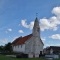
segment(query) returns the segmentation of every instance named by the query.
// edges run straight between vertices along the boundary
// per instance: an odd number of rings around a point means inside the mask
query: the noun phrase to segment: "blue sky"
[[[60,15],[60,0],[0,0],[0,45],[4,45],[9,42],[11,42],[16,38],[20,36],[24,36],[29,34],[32,33],[32,29],[34,24],[34,21],[36,17],[36,13],[38,13],[38,16],[37,16],[39,20],[40,24],[41,34],[40,32],[42,40],[44,43],[45,48],[47,46],[52,46],[50,45],[56,46],[60,46],[60,17],[59,19]]]

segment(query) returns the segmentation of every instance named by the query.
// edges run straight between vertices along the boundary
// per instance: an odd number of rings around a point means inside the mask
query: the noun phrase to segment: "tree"
[[[4,46],[4,50],[7,52],[12,52],[12,47],[10,42],[8,43]]]
[[[2,52],[4,48],[4,46],[0,46],[0,52]]]

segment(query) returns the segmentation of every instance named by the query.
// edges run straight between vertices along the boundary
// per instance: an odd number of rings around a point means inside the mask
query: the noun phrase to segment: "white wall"
[[[13,51],[16,52],[22,52],[28,54],[33,52],[37,54],[40,54],[40,51],[43,51],[43,45],[39,40],[39,38],[32,37],[30,39],[25,42],[26,43],[22,45],[22,48],[21,45],[19,45],[13,46]],[[35,46],[33,46],[34,40],[35,42]],[[35,40],[33,39],[35,38]],[[34,47],[35,47],[35,48],[34,49]]]
[[[13,46],[13,51],[16,52],[25,52],[25,44],[21,45],[19,45]]]
[[[25,42],[25,51],[27,54],[31,53],[40,54],[40,51],[43,51],[43,44],[41,42],[39,37],[31,37],[30,39]]]

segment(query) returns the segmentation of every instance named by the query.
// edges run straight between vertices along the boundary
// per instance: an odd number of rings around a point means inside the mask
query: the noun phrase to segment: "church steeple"
[[[37,16],[34,23],[33,32],[33,36],[40,36],[40,28],[38,19]]]
[[[37,16],[34,23],[34,26],[39,26],[39,22]]]

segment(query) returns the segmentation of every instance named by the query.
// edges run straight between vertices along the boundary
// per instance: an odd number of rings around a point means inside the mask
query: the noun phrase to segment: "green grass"
[[[43,58],[16,58],[8,57],[4,55],[0,55],[0,60],[46,60]]]
[[[58,59],[54,59],[56,60],[60,60],[60,58]]]
[[[0,60],[47,60],[41,57],[42,58],[16,58],[8,57],[4,55],[0,55]],[[54,59],[56,60],[60,60],[60,59]]]

